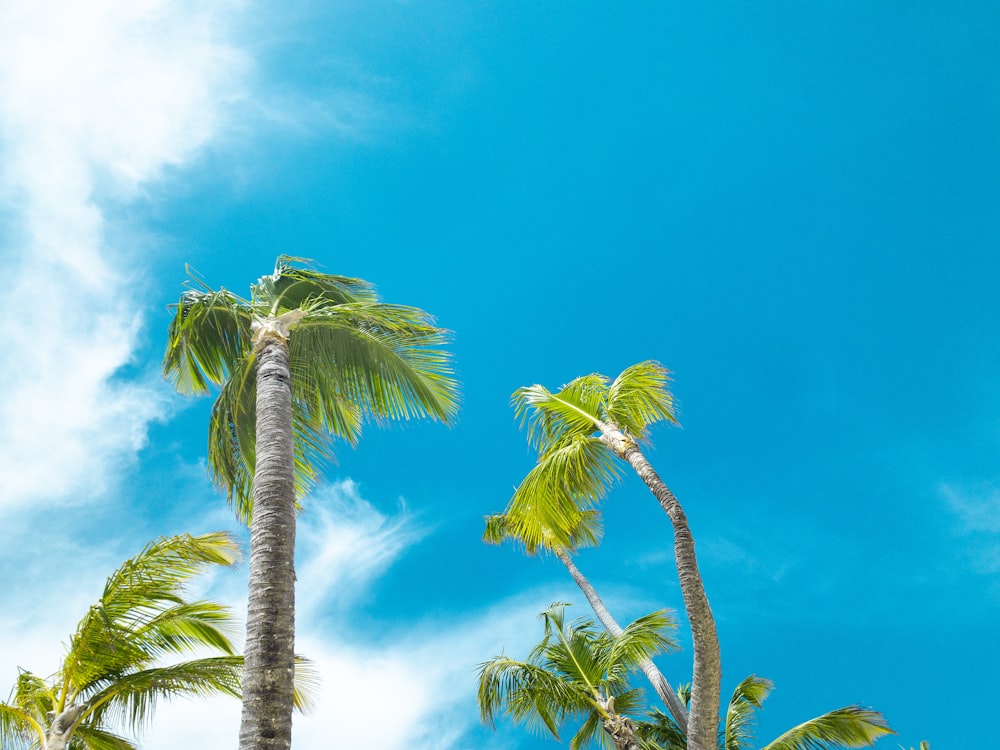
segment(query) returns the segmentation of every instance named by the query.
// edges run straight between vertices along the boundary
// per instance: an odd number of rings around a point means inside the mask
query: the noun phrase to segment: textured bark
[[[250,570],[240,750],[289,750],[291,745],[294,663],[294,579],[295,508],[294,467],[290,374],[286,341],[279,333],[269,332],[261,337],[257,347],[256,455],[250,547]]]
[[[41,750],[65,750],[72,736],[77,720],[87,705],[74,703],[57,715],[53,712],[48,713],[47,718],[50,723],[45,733],[44,742]]]
[[[607,701],[599,701],[605,717],[602,721],[602,726],[604,730],[611,738],[617,750],[642,750],[635,734],[635,725],[630,719],[615,712],[612,699]]]
[[[634,441],[613,425],[599,424],[602,439],[620,457],[629,463],[651,491],[673,524],[675,557],[681,590],[692,633],[694,663],[688,724],[688,750],[716,750],[721,693],[721,656],[715,623],[698,568],[693,537],[683,510],[676,498],[651,466]]]
[[[563,563],[578,586],[586,597],[597,617],[608,633],[615,637],[621,636],[622,629],[604,605],[602,600],[588,580],[574,564],[569,554],[563,549],[554,546],[553,551]],[[646,659],[639,666],[683,732],[687,733],[687,711],[684,704],[663,675],[651,660]]]

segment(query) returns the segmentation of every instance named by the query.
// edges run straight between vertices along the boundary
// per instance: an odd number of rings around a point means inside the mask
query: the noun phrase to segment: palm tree
[[[44,679],[22,669],[8,702],[0,704],[0,746],[8,750],[35,748],[42,750],[130,750],[134,744],[119,733],[118,724],[130,733],[141,729],[151,715],[158,699],[172,696],[221,694],[239,697],[242,657],[235,654],[227,634],[234,622],[227,608],[209,601],[189,601],[183,596],[185,583],[211,565],[232,565],[238,558],[238,547],[227,534],[217,533],[194,537],[183,535],[153,541],[109,576],[101,597],[80,621],[57,673]],[[207,649],[221,655],[162,665],[163,657]]]
[[[478,698],[482,721],[493,725],[497,714],[506,714],[515,720],[546,728],[557,740],[560,725],[568,718],[580,718],[584,721],[570,742],[571,750],[581,748],[603,729],[611,738],[617,750],[640,750],[633,721],[626,715],[642,708],[641,691],[629,688],[627,678],[641,661],[674,646],[665,631],[673,625],[661,610],[632,622],[616,637],[598,629],[588,619],[566,624],[563,604],[552,605],[541,614],[545,624],[545,637],[531,652],[526,661],[517,661],[502,655],[480,665]]]
[[[300,496],[316,478],[316,462],[330,453],[330,435],[357,443],[363,422],[429,417],[450,423],[458,411],[457,386],[451,375],[448,355],[438,348],[447,336],[422,309],[381,303],[372,286],[363,280],[318,273],[300,259],[280,256],[274,272],[252,285],[249,300],[223,289],[213,290],[192,275],[193,285],[181,295],[169,332],[163,370],[181,392],[207,393],[211,384],[221,386],[210,420],[208,458],[214,482],[226,489],[238,516],[251,526],[251,552],[243,710],[240,737],[241,750],[290,749],[294,661],[294,553],[296,489]]]
[[[832,711],[798,725],[764,746],[761,750],[833,750],[837,748],[859,748],[872,746],[881,736],[894,733],[880,713],[857,705],[853,705]],[[753,725],[754,715],[773,688],[773,682],[752,674],[741,682],[734,691],[726,715],[719,732],[719,750],[747,750],[753,740]],[[638,734],[651,750],[684,750],[684,735],[672,719],[661,712],[653,711],[650,722],[640,722],[637,728]]]
[[[649,427],[659,422],[676,423],[667,369],[651,360],[627,368],[613,381],[599,373],[578,377],[554,393],[539,385],[521,388],[512,395],[516,413],[528,430],[528,440],[539,450],[538,464],[519,487],[511,501],[511,509],[530,508],[534,503],[546,527],[565,535],[575,522],[574,507],[591,508],[605,496],[608,486],[619,477],[617,459],[627,462],[646,484],[670,519],[673,527],[675,559],[684,603],[692,633],[693,649],[692,695],[688,719],[688,750],[714,750],[721,691],[721,658],[715,623],[697,565],[694,542],[683,508],[641,452],[639,444],[649,441]],[[531,513],[518,511],[512,518],[517,536],[537,540],[538,531],[530,526]]]
[[[620,636],[623,630],[607,609],[597,591],[572,560],[571,552],[586,546],[596,546],[601,532],[599,512],[592,510],[580,510],[579,522],[571,531],[570,538],[559,539],[558,534],[550,529],[539,529],[537,536],[543,540],[541,544],[517,537],[512,531],[512,527],[524,527],[526,522],[511,525],[506,514],[486,516],[486,529],[482,538],[486,543],[499,544],[509,540],[520,543],[531,557],[540,549],[551,552],[560,560],[587,599],[599,621],[614,638]],[[687,708],[651,659],[644,659],[639,663],[639,667],[683,731],[687,732]]]

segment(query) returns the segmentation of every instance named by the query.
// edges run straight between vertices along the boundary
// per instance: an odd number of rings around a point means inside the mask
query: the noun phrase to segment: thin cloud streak
[[[486,609],[448,617],[411,611],[387,639],[383,633],[377,641],[349,627],[352,613],[357,611],[359,592],[371,589],[379,577],[427,533],[404,508],[393,515],[383,514],[362,497],[356,484],[347,479],[319,491],[310,498],[310,511],[300,515],[299,538],[305,540],[298,555],[297,651],[311,660],[322,680],[312,713],[294,717],[294,745],[305,750],[329,747],[333,734],[337,744],[388,750],[446,750],[463,746],[463,741],[478,725],[475,666],[499,652],[524,653],[540,636],[541,628],[527,628],[548,602],[565,597],[565,592],[535,591],[508,598]],[[239,702],[220,698],[202,701],[178,701],[162,704],[142,743],[147,750],[162,750],[186,745],[235,747],[240,713]],[[243,576],[220,575],[207,596],[223,601],[242,615],[246,608]],[[341,625],[329,626],[321,613],[336,604]],[[357,551],[381,548],[388,553],[357,556]]]
[[[130,463],[145,442],[148,423],[165,415],[167,406],[155,375],[125,380],[118,375],[141,343],[144,283],[137,268],[143,248],[114,246],[109,239],[113,213],[139,198],[165,167],[188,162],[217,132],[227,101],[238,95],[248,66],[242,55],[223,40],[214,7],[193,2],[179,6],[157,1],[76,3],[56,1],[0,5],[0,197],[5,241],[0,252],[9,274],[0,304],[19,315],[5,326],[6,351],[0,365],[5,390],[0,402],[0,472],[10,478],[0,495],[0,509],[22,507],[30,503],[89,499],[107,489],[121,465]]]

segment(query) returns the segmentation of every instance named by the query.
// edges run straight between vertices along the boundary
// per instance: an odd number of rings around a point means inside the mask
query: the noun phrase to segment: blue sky
[[[283,253],[311,257],[326,271],[372,280],[387,301],[422,306],[450,330],[465,405],[455,428],[420,423],[366,434],[357,450],[342,445],[301,519],[299,646],[325,673],[320,712],[296,722],[296,747],[327,748],[330,716],[343,743],[364,735],[381,749],[546,748],[556,743],[503,724],[495,735],[477,725],[474,666],[501,651],[520,656],[541,633],[534,615],[555,599],[584,604],[558,563],[480,544],[483,515],[501,510],[533,460],[507,401],[513,389],[658,359],[673,371],[682,427],[655,431],[651,459],[688,511],[724,652],[724,695],[752,671],[776,681],[757,733],[762,743],[803,719],[856,701],[882,710],[899,734],[877,746],[975,746],[981,733],[967,717],[990,716],[1000,598],[1000,350],[996,345],[1000,178],[999,11],[993,3],[721,3],[331,2],[58,2],[0,4],[0,255],[7,273],[0,426],[3,611],[0,615],[0,678],[13,682],[18,664],[43,674],[54,669],[68,634],[115,565],[157,534],[237,528],[203,468],[209,402],[178,398],[158,375],[168,319],[189,262],[212,284],[243,291]],[[644,488],[630,477],[608,497],[605,542],[577,559],[622,621],[662,606],[680,608],[666,520]],[[143,745],[155,750],[198,738],[234,747],[238,706],[179,703],[165,706]],[[241,606],[246,569],[204,583],[206,592]],[[671,682],[689,679],[690,650],[660,660]]]

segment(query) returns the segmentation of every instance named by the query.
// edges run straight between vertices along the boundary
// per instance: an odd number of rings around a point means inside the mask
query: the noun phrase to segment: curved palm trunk
[[[69,707],[57,715],[53,711],[47,717],[51,723],[46,730],[41,750],[65,750],[73,734],[77,720],[86,708],[85,704],[72,703]]]
[[[690,708],[688,719],[688,750],[715,750],[717,746],[718,721],[721,698],[721,655],[715,623],[697,564],[693,538],[684,512],[676,498],[651,466],[634,441],[613,425],[601,423],[599,427],[604,441],[618,456],[629,463],[651,491],[669,517],[673,526],[675,557],[681,590],[692,633],[694,659]]]
[[[575,565],[570,556],[563,548],[552,547],[554,554],[561,560],[573,579],[586,597],[598,619],[612,636],[619,637],[623,631],[604,605],[600,597],[589,581]],[[683,732],[687,733],[687,711],[682,701],[663,675],[651,660],[648,659],[639,664],[641,669]]]
[[[250,548],[250,570],[240,750],[289,750],[290,746],[293,703],[294,641],[294,563],[295,517],[294,465],[290,377],[287,343],[279,333],[266,332],[257,345],[256,454]]]

